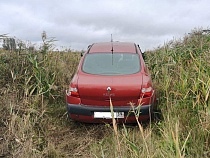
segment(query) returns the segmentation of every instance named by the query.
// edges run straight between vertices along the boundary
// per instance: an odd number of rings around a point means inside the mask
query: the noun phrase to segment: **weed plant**
[[[112,136],[103,139],[101,143],[97,143],[91,148],[97,157],[165,157],[210,157],[210,34],[202,34],[202,31],[198,30],[193,30],[191,34],[185,36],[183,39],[170,41],[163,46],[151,51],[146,51],[146,62],[150,70],[157,93],[158,99],[158,106],[162,113],[162,120],[154,121],[146,125],[144,124],[137,127],[133,126],[123,125],[123,127],[119,128],[117,136],[121,143],[115,143],[116,139],[113,139]],[[120,146],[121,151],[119,156],[118,147],[112,147],[115,146]],[[114,137],[116,134],[116,126],[115,128],[114,133]],[[145,128],[142,131],[141,128]]]
[[[66,119],[66,113],[64,93],[77,67],[80,57],[80,53],[74,52],[56,52],[51,50],[53,43],[53,39],[48,39],[44,33],[42,35],[43,44],[38,51],[26,47],[11,51],[0,50],[0,157],[107,157],[158,157],[210,157],[210,47],[210,34],[202,34],[200,30],[195,30],[190,34],[185,36],[183,39],[170,41],[163,46],[156,49],[146,52],[146,63],[152,75],[154,85],[157,92],[159,109],[162,113],[162,119],[153,121],[145,124],[129,125],[118,125],[114,123],[113,126],[109,125],[90,125],[75,123]]]
[[[60,105],[65,105],[64,90],[67,88],[73,73],[74,73],[80,57],[80,54],[76,52],[56,52],[51,50],[53,40],[47,39],[46,36],[42,36],[43,44],[39,50],[32,50],[27,47],[15,50],[9,51],[2,49],[0,51],[0,119],[0,157],[49,157],[59,155],[54,146],[48,139],[47,136],[49,128],[48,123],[53,120],[48,118],[50,113],[57,118],[61,111],[63,112],[64,108],[60,109]],[[57,115],[54,115],[55,111]],[[54,110],[49,110],[53,108]]]

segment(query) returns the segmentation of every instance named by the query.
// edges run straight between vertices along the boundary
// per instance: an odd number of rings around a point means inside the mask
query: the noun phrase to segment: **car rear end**
[[[137,48],[135,44],[125,43],[103,43],[93,45],[85,54],[81,60],[77,72],[73,78],[66,94],[67,106],[68,114],[71,119],[83,122],[95,123],[108,122],[108,123],[112,121],[112,116],[110,106],[110,102],[113,106],[113,116],[119,122],[131,123],[136,122],[136,115],[141,122],[149,119],[153,109],[155,97],[155,90],[153,89],[151,79],[148,73],[141,55],[140,49]]]

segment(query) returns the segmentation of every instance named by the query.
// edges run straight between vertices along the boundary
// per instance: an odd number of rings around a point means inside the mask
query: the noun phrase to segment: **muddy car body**
[[[135,43],[119,42],[105,42],[103,43],[95,43],[90,46],[81,59],[76,72],[69,86],[69,88],[66,92],[66,96],[68,116],[72,119],[82,122],[96,123],[107,122],[111,122],[113,116],[117,122],[132,123],[136,122],[136,115],[139,121],[149,120],[154,108],[155,102],[155,92],[150,75],[143,59],[141,50]],[[113,113],[111,113],[110,106],[110,101],[113,107]]]

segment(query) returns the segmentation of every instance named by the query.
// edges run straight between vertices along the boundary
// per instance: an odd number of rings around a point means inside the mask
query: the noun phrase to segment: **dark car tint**
[[[103,75],[125,75],[132,74],[136,73],[140,71],[140,63],[139,56],[138,54],[124,53],[95,53],[91,54],[86,54],[82,68],[83,71],[90,74]]]

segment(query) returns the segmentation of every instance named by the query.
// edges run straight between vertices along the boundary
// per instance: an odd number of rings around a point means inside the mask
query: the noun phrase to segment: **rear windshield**
[[[90,74],[103,75],[123,75],[132,74],[136,73],[140,71],[140,63],[139,56],[138,54],[124,53],[95,53],[91,54],[86,54],[82,68],[83,71]]]

